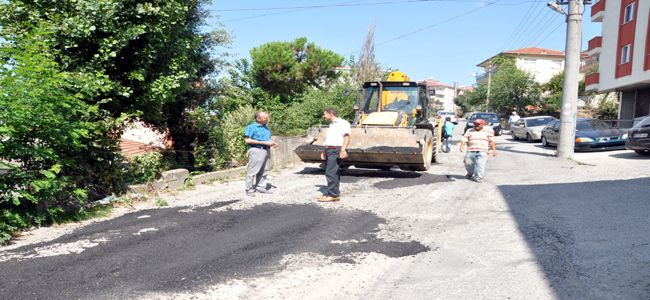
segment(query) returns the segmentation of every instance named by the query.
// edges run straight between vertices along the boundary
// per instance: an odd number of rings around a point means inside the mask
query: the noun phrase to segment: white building
[[[592,22],[602,22],[602,35],[590,39],[588,51],[589,56],[585,83],[587,91],[610,92],[615,92],[619,95],[620,103],[619,119],[626,120],[650,114],[650,38],[648,38],[650,31],[649,17],[650,13],[650,1],[632,0],[601,0],[591,6],[591,16]]]
[[[464,87],[460,87],[442,83],[434,80],[426,80],[427,90],[436,92],[431,98],[436,102],[432,104],[439,106],[437,107],[445,111],[455,112],[456,106],[454,100],[459,94],[459,93]]]
[[[476,77],[477,84],[488,80],[488,72],[493,66],[494,59],[499,56],[506,56],[515,58],[516,66],[520,69],[529,73],[539,83],[546,83],[555,75],[564,71],[564,53],[561,51],[533,47],[513,50],[502,52],[489,58],[476,66],[484,68],[484,73]],[[492,69],[492,75],[497,70]]]

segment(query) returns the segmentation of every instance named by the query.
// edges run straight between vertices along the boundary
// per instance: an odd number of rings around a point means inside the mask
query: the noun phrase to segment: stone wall
[[[299,157],[294,153],[294,149],[305,141],[305,137],[274,137],[274,141],[278,142],[278,147],[271,149],[271,170],[280,170],[294,164],[300,163]],[[144,193],[149,192],[157,192],[165,190],[176,190],[185,186],[186,181],[189,177],[189,172],[185,169],[177,169],[163,172],[161,179],[147,184],[130,186],[130,190],[134,192]],[[218,181],[224,181],[236,179],[245,176],[246,170],[246,166],[237,168],[201,174],[192,177],[194,184],[203,184]]]

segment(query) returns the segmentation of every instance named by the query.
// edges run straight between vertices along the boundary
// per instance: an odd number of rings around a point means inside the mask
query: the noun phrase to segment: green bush
[[[163,171],[163,154],[156,152],[150,152],[135,157],[130,161],[128,169],[128,177],[131,183],[139,184],[151,182],[159,178]]]
[[[121,129],[119,121],[111,118],[97,105],[88,104],[84,99],[103,90],[101,73],[90,77],[77,73],[63,72],[48,52],[49,32],[38,28],[34,32],[15,42],[0,44],[0,127],[0,159],[12,162],[8,172],[0,176],[0,240],[6,240],[12,231],[20,230],[34,224],[38,225],[55,221],[58,217],[81,209],[85,203],[123,189],[123,163],[118,152],[117,137]]]

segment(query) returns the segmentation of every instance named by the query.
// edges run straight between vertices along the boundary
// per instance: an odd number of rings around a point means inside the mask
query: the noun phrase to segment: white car
[[[510,131],[513,140],[525,139],[529,142],[533,142],[542,139],[542,131],[548,123],[549,123],[558,119],[551,116],[537,116],[535,117],[531,117],[521,118],[511,126]]]
[[[446,117],[450,117],[451,118],[451,122],[455,124],[458,124],[458,118],[454,112],[443,111],[439,111],[435,114],[438,116],[441,116],[443,120],[446,120]]]

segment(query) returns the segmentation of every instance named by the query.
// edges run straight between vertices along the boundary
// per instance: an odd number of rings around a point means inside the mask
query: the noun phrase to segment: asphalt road
[[[274,175],[272,180],[277,189],[273,195],[244,196],[242,182],[218,183],[164,196],[171,207],[141,209],[89,224],[40,229],[11,246],[0,248],[0,299],[102,299],[145,298],[226,299],[521,299],[650,299],[650,291],[650,175],[650,160],[624,151],[578,154],[574,161],[554,159],[553,150],[499,136],[499,156],[489,159],[486,181],[480,184],[465,180],[461,153],[455,148],[427,173],[350,169],[343,177],[341,203],[315,203],[325,182],[322,172],[314,165],[301,165]]]

